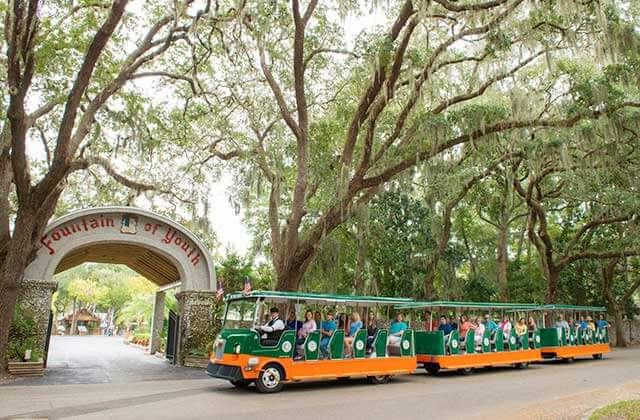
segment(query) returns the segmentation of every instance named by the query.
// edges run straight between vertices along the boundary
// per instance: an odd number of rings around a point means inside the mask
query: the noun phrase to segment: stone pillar
[[[180,329],[177,360],[179,365],[183,365],[185,356],[191,354],[200,354],[208,356],[214,338],[214,312],[217,304],[215,291],[200,291],[186,290],[176,294],[180,318]]]
[[[39,351],[45,358],[44,352],[47,339],[47,331],[49,319],[51,313],[52,295],[57,287],[57,281],[22,280],[18,285],[19,289],[17,299],[17,303],[25,314],[32,316],[36,322],[37,328],[37,333],[34,338],[35,342],[34,351]]]
[[[149,351],[151,355],[161,350],[162,342],[161,332],[163,328],[165,307],[165,291],[158,291],[155,296],[151,324]]]

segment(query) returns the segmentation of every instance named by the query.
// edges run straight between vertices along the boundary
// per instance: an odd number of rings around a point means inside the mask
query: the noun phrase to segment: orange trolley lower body
[[[295,361],[290,357],[279,358],[275,357],[241,355],[226,355],[221,359],[210,358],[210,363],[225,366],[239,368],[244,380],[251,381],[257,379],[260,371],[270,364],[278,364],[284,371],[286,381],[298,381],[327,379],[347,377],[387,376],[414,373],[416,366],[416,357],[394,357],[372,358],[304,361]],[[249,366],[249,359],[258,359],[258,365]]]
[[[584,356],[596,356],[601,357],[602,354],[610,352],[610,347],[608,343],[600,343],[598,344],[577,345],[569,346],[564,346],[542,347],[541,349],[543,357],[550,358],[572,359],[572,358]]]
[[[515,364],[521,364],[539,361],[542,357],[540,349],[532,349],[530,350],[522,350],[495,352],[435,356],[427,355],[417,355],[418,363],[437,365],[442,369],[459,369],[476,368],[488,366]]]

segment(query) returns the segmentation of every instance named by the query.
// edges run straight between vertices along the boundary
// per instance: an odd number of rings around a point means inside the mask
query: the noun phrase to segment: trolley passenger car
[[[393,375],[413,373],[417,364],[414,349],[414,332],[410,329],[404,329],[396,345],[389,345],[389,329],[379,327],[373,337],[367,337],[367,328],[350,328],[346,318],[346,314],[370,314],[382,318],[387,317],[392,307],[396,305],[411,302],[409,299],[266,291],[255,291],[248,293],[235,293],[227,296],[223,328],[215,340],[207,370],[210,376],[228,380],[236,387],[246,387],[253,383],[260,392],[275,392],[281,390],[284,382],[357,377],[366,377],[373,383],[384,383]],[[275,339],[266,340],[260,326],[266,322],[270,311],[283,318],[292,312],[299,318],[309,309],[325,321],[330,311],[340,318],[344,315],[344,323],[338,327],[323,342],[320,327],[301,338],[297,326],[280,332]],[[269,324],[276,325],[272,318]],[[352,337],[344,338],[352,332]]]
[[[434,321],[444,316],[448,319],[455,317],[456,322],[460,324],[460,317],[479,317],[491,319],[495,323],[496,319],[504,320],[506,314],[511,323],[515,323],[517,315],[537,307],[532,304],[485,303],[473,302],[437,301],[435,302],[415,302],[397,306],[398,310],[413,311],[413,318],[419,318],[422,313],[426,324],[424,330],[415,330],[415,348],[418,364],[422,364],[429,373],[436,374],[442,369],[458,370],[464,374],[471,374],[476,368],[500,365],[511,365],[521,368],[527,368],[529,363],[541,360],[540,335],[537,329],[518,336],[515,328],[484,328],[484,332],[479,336],[471,329],[466,330],[458,325],[447,334],[438,328]],[[461,337],[460,331],[464,331]]]

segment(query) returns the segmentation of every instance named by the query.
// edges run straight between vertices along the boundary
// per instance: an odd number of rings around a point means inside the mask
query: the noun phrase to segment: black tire
[[[230,380],[230,383],[235,387],[240,389],[244,389],[248,387],[251,383],[250,381],[242,380]]]
[[[377,385],[380,384],[384,384],[388,382],[391,376],[387,375],[381,375],[379,376],[371,376],[367,377],[370,383]]]
[[[521,363],[516,363],[515,366],[518,369],[528,369],[529,365],[529,363],[528,362],[525,362]]]
[[[598,360],[602,359],[603,358],[603,354],[601,353],[599,354],[594,354],[592,355],[593,359]]]
[[[424,367],[427,372],[433,375],[437,374],[438,373],[440,369],[440,365],[437,363],[425,363]]]
[[[561,359],[564,360],[562,361],[569,364],[574,363],[575,359],[572,357],[568,357],[570,358],[565,358]]]
[[[474,368],[469,367],[467,368],[463,368],[459,369],[459,373],[465,376],[468,376],[473,374],[475,370]]]
[[[276,364],[267,364],[260,372],[255,382],[256,387],[260,393],[272,393],[279,392],[283,387],[283,381],[285,377],[283,368]]]

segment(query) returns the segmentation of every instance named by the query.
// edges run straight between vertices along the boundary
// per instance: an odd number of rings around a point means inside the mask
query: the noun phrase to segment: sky
[[[228,249],[233,250],[242,255],[247,252],[251,243],[251,238],[242,222],[244,210],[237,214],[235,212],[229,201],[229,196],[226,191],[232,184],[232,178],[229,173],[225,172],[217,183],[213,184],[209,195],[210,203],[210,220],[220,243],[219,253],[225,256]]]

